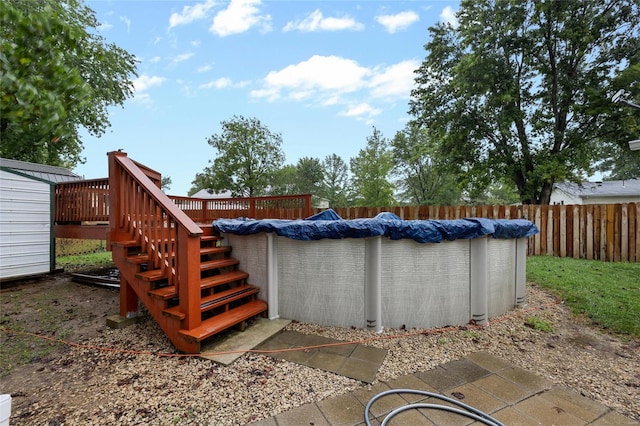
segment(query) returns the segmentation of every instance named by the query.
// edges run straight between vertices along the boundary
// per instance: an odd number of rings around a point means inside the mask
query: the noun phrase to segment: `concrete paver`
[[[253,424],[259,426],[317,425],[342,425],[359,426],[364,425],[364,410],[369,401],[381,392],[393,389],[414,389],[440,394],[467,404],[492,416],[505,424],[526,426],[559,424],[566,425],[640,425],[640,423],[624,416],[597,402],[584,397],[565,387],[558,386],[543,378],[488,353],[477,352],[463,359],[446,363],[428,371],[419,372],[362,387],[349,393],[305,405]],[[339,350],[327,351],[322,348],[273,355],[330,371],[370,383],[375,379],[376,372],[383,361],[387,351],[356,344]],[[441,410],[420,408],[405,411],[390,421],[389,425],[466,425],[474,423],[472,419]],[[369,418],[372,425],[379,425],[391,411],[411,403],[425,403],[458,407],[440,399],[405,393],[394,393],[377,399],[371,406]],[[263,344],[261,348],[298,347],[308,344],[321,344],[332,339],[308,337],[298,335],[279,336]]]

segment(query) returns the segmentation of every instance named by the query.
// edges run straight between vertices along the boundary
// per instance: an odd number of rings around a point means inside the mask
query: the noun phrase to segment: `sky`
[[[94,10],[100,24],[98,30],[107,43],[114,43],[136,56],[138,63],[134,96],[120,106],[109,109],[111,126],[100,138],[81,132],[86,162],[73,170],[87,179],[107,177],[107,152],[122,149],[133,159],[171,178],[170,195],[186,195],[196,174],[207,168],[217,152],[206,141],[212,134],[221,134],[221,122],[240,116],[257,119],[272,132],[280,134],[287,164],[295,164],[302,156],[321,159],[336,153],[347,163],[364,148],[374,126],[389,140],[409,121],[408,103],[417,69],[425,57],[424,45],[429,41],[428,28],[438,22],[449,22],[454,26],[458,2],[443,0],[404,1],[358,0],[324,1],[288,0],[211,0],[189,1],[148,0],[87,0],[86,4]]]

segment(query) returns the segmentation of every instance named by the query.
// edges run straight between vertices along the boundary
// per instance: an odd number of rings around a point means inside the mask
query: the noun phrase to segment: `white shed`
[[[52,272],[55,268],[55,242],[53,222],[55,184],[58,182],[81,179],[81,177],[63,168],[30,163],[14,160],[0,159],[0,281],[44,273]]]

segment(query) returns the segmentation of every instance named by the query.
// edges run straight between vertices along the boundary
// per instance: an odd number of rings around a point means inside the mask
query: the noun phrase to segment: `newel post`
[[[121,237],[124,233],[120,225],[123,215],[121,202],[122,200],[121,194],[124,189],[121,187],[122,181],[122,169],[117,162],[116,157],[121,156],[125,157],[128,155],[124,152],[118,151],[113,151],[108,153],[108,173],[109,187],[108,191],[109,203],[109,230],[107,238],[107,247],[110,247],[111,243],[115,241],[119,241]]]
[[[187,329],[193,329],[201,324],[200,306],[201,302],[200,293],[200,258],[198,255],[200,248],[200,235],[190,235],[183,226],[179,226],[177,233],[177,253],[176,258],[179,262],[177,266],[177,273],[178,293],[181,312],[185,314],[182,326]]]

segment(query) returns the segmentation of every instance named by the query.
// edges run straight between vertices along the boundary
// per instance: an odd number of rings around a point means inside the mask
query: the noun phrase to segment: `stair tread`
[[[226,253],[231,251],[231,247],[227,246],[222,246],[224,247],[205,247],[200,249],[200,254],[203,255],[211,254]]]
[[[266,302],[257,299],[241,306],[215,316],[203,321],[201,325],[190,330],[183,329],[178,331],[180,334],[196,341],[201,341],[213,335],[223,331],[245,320],[265,312],[268,308]]]
[[[152,270],[136,273],[135,276],[145,281],[155,281],[160,280],[167,277],[162,274],[162,270],[160,269],[155,269],[157,270]]]
[[[148,254],[144,253],[145,254],[140,254],[126,257],[126,262],[130,263],[137,264],[145,263],[149,261],[149,257]]]
[[[201,310],[208,310],[257,293],[261,290],[257,287],[249,284],[242,284],[242,285],[210,295],[201,299]]]
[[[235,265],[239,264],[239,260],[232,258],[225,258],[221,259],[218,259],[206,261],[202,261],[200,267],[201,271]]]
[[[243,280],[249,277],[248,273],[241,271],[233,271],[210,277],[204,278],[201,281],[201,289],[205,289],[217,286],[219,285],[232,283],[238,281]],[[155,297],[166,300],[177,296],[176,289],[174,285],[167,286],[155,289],[149,291],[148,294]]]
[[[112,245],[118,247],[133,247],[140,246],[140,243],[134,240],[128,240],[126,241],[115,241],[111,242]]]
[[[168,286],[167,286],[151,290],[147,293],[151,296],[162,299],[167,300],[172,298],[176,296],[176,289],[174,285],[170,285]]]
[[[204,289],[217,286],[223,284],[227,284],[236,281],[247,279],[249,276],[249,274],[241,270],[237,270],[209,277],[203,278],[201,281],[201,289]]]

